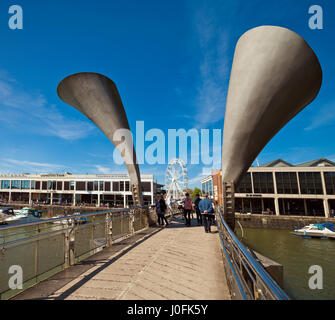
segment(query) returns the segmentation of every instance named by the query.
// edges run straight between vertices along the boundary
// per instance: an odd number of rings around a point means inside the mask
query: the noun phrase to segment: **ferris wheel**
[[[173,198],[175,200],[181,199],[184,195],[184,191],[188,188],[188,180],[187,169],[184,163],[181,159],[172,159],[169,163],[166,172],[166,181],[167,199]]]

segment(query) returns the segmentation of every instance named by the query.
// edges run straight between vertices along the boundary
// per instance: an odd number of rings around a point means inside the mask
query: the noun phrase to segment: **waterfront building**
[[[295,165],[289,163],[281,159],[275,160],[256,167],[250,167],[248,171],[241,180],[235,191],[235,211],[243,213],[267,213],[279,215],[292,215],[323,216],[328,217],[333,216],[335,209],[335,163],[325,158],[319,159]],[[212,194],[208,191],[214,183],[215,177],[215,171],[213,174],[205,178],[201,181],[202,187],[202,191],[210,194],[210,197],[214,200],[222,198],[222,191],[215,196],[214,187]],[[220,184],[222,186],[222,178]]]
[[[7,202],[33,203],[38,204],[81,205],[88,205],[118,207],[127,207],[133,204],[132,197],[132,193],[130,189],[130,180],[128,174],[113,174],[75,175],[68,172],[63,174],[23,174],[17,175],[13,174],[7,175],[0,175],[0,200]],[[156,191],[161,186],[154,182],[154,176],[149,174],[141,175],[144,205],[149,205],[153,204]]]

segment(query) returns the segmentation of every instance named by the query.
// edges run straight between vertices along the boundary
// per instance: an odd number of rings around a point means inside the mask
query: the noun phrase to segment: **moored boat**
[[[15,215],[26,216],[26,217],[30,215],[36,218],[40,218],[42,214],[41,213],[41,212],[35,209],[27,207],[25,207],[23,208],[18,210],[14,210]]]
[[[1,224],[6,224],[15,222],[22,219],[26,218],[26,216],[20,215],[15,214],[14,209],[11,207],[1,207],[0,210],[0,218]]]
[[[335,224],[331,223],[318,223],[314,224],[310,224],[300,229],[294,229],[293,234],[301,237],[308,238],[331,238],[335,239],[335,231],[334,233],[335,228]]]

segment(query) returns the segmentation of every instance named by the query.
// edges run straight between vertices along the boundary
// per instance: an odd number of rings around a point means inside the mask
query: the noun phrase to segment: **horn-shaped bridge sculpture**
[[[262,26],[247,31],[238,41],[235,52],[231,73],[225,115],[222,151],[222,168],[224,203],[224,217],[229,226],[234,230],[235,225],[234,202],[234,186],[238,185],[239,181],[265,146],[283,126],[314,100],[320,89],[322,81],[322,70],[316,55],[303,38],[288,29],[272,26]]]
[[[57,93],[61,100],[77,109],[99,127],[119,151],[128,171],[130,179],[130,185],[133,196],[133,201],[135,205],[143,205],[143,201],[141,183],[140,173],[136,158],[135,150],[132,139],[127,139],[122,143],[120,143],[120,136],[114,134],[118,129],[125,129],[130,134],[129,123],[117,88],[113,81],[105,76],[95,73],[84,72],[71,75],[61,81],[57,89]]]

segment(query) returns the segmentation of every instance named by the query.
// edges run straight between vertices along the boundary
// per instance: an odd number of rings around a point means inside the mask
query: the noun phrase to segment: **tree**
[[[201,195],[201,190],[199,188],[195,187],[193,191],[192,196],[191,196],[193,200],[195,199],[197,194]]]

